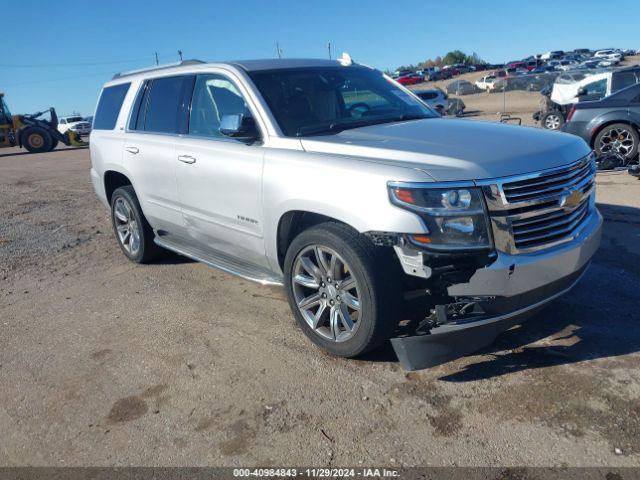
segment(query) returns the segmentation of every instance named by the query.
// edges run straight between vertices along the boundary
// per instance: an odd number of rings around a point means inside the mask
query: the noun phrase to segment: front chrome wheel
[[[598,144],[600,152],[605,153],[611,152],[620,154],[626,158],[634,151],[635,143],[635,138],[629,130],[622,128],[611,128],[603,133]]]
[[[119,241],[126,253],[133,257],[137,255],[139,251],[141,243],[140,229],[133,212],[133,208],[124,197],[117,197],[114,208],[114,218],[116,230]]]
[[[300,313],[313,332],[326,340],[337,342],[344,342],[353,337],[361,324],[361,308],[359,286],[349,267],[342,257],[332,249],[318,245],[311,245],[300,251],[295,260],[291,280],[295,302]]]

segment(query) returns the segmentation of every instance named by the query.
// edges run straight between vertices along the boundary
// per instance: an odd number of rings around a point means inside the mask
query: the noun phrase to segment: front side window
[[[584,86],[587,95],[600,95],[604,96],[606,93],[607,79],[603,79],[592,83],[590,83]]]
[[[130,87],[130,82],[109,87],[103,89],[94,118],[93,127],[94,130],[112,130],[114,129],[125,97]]]
[[[236,85],[223,76],[215,74],[197,75],[192,98],[189,122],[189,134],[220,138],[229,138],[219,132],[222,119],[225,115],[234,115],[241,114],[246,118],[251,116],[248,106]]]
[[[362,67],[339,67],[297,68],[250,72],[250,76],[266,101],[284,134],[293,137],[322,134],[331,134],[347,129],[382,123],[388,123],[397,121],[437,117],[438,115],[417,99],[387,80],[380,72]]]

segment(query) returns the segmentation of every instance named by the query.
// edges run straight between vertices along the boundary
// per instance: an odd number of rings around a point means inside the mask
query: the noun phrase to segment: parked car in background
[[[433,89],[423,90],[415,90],[413,93],[423,100],[429,107],[439,112],[440,113],[444,113],[446,110],[448,97],[446,93],[438,88]]]
[[[472,94],[478,92],[474,85],[470,82],[465,80],[454,80],[448,84],[445,91],[449,94],[463,95]]]
[[[60,133],[64,133],[68,130],[75,132],[79,135],[90,135],[92,127],[90,122],[86,121],[83,117],[79,116],[66,116],[58,118],[58,130]]]
[[[440,69],[437,67],[430,67],[419,70],[416,71],[416,74],[421,75],[425,81],[429,81],[434,79],[433,77]]]
[[[490,92],[494,87],[497,77],[493,75],[486,75],[475,82],[475,85],[478,90]]]
[[[553,86],[553,90],[551,94],[551,100],[561,105],[573,104],[579,101],[594,100],[607,96],[617,91],[629,86],[640,82],[640,66],[633,66],[586,76],[582,79],[574,83],[566,83],[563,81],[557,81]]]
[[[514,69],[514,71],[518,69],[527,70],[528,70],[528,66],[526,62],[521,61],[517,61],[515,62],[511,62],[506,65],[507,69]]]
[[[551,51],[549,52],[543,53],[540,57],[541,60],[549,60],[558,59],[560,58],[564,55],[564,51]]]
[[[436,88],[437,89],[422,90],[414,91],[414,93],[426,103],[430,107],[444,115],[449,115],[462,116],[466,107],[466,106],[462,100],[454,97],[450,97],[440,89]]]
[[[402,76],[401,76],[395,79],[397,82],[403,85],[412,85],[420,83],[424,81],[423,77],[417,74],[413,73],[412,73]]]
[[[413,72],[410,70],[402,69],[404,70],[396,70],[391,77],[396,78],[412,74]]]
[[[562,128],[563,131],[580,136],[600,155],[608,153],[616,153],[624,157],[626,164],[637,159],[640,137],[639,133],[640,125],[640,83],[621,90],[600,100],[594,101],[580,102],[573,105],[568,113],[566,121]]]
[[[444,80],[449,79],[453,77],[451,70],[452,69],[442,69],[439,71],[435,72],[430,76],[430,80]]]
[[[640,83],[640,66],[634,66],[614,70],[590,74],[579,72],[568,73],[559,76],[550,91],[542,90],[543,98],[543,107],[540,111],[533,114],[533,118],[541,123],[544,129],[559,129],[563,125],[571,107],[575,103],[601,99],[629,86]],[[582,78],[574,83],[569,80]]]

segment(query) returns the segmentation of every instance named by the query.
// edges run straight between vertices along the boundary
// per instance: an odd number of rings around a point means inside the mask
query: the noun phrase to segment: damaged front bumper
[[[578,234],[569,242],[534,253],[512,255],[500,252],[486,266],[478,268],[462,281],[448,286],[446,291],[451,302],[436,305],[431,315],[429,327],[416,335],[400,336],[390,340],[404,370],[414,370],[434,366],[471,353],[492,343],[499,334],[525,320],[553,300],[567,292],[580,280],[600,243],[602,218],[598,211],[594,208]],[[428,278],[433,274],[427,265],[421,271],[415,253],[408,249],[395,247],[405,272],[415,271],[413,275]]]

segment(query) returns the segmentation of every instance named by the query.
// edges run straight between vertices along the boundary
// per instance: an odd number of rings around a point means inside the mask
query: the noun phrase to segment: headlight
[[[491,242],[483,198],[479,188],[470,186],[443,188],[433,188],[395,182],[390,182],[388,187],[391,202],[399,207],[412,211],[421,217],[429,232],[422,234],[408,235],[410,241],[424,247],[439,250],[457,249],[458,250],[491,248]]]

